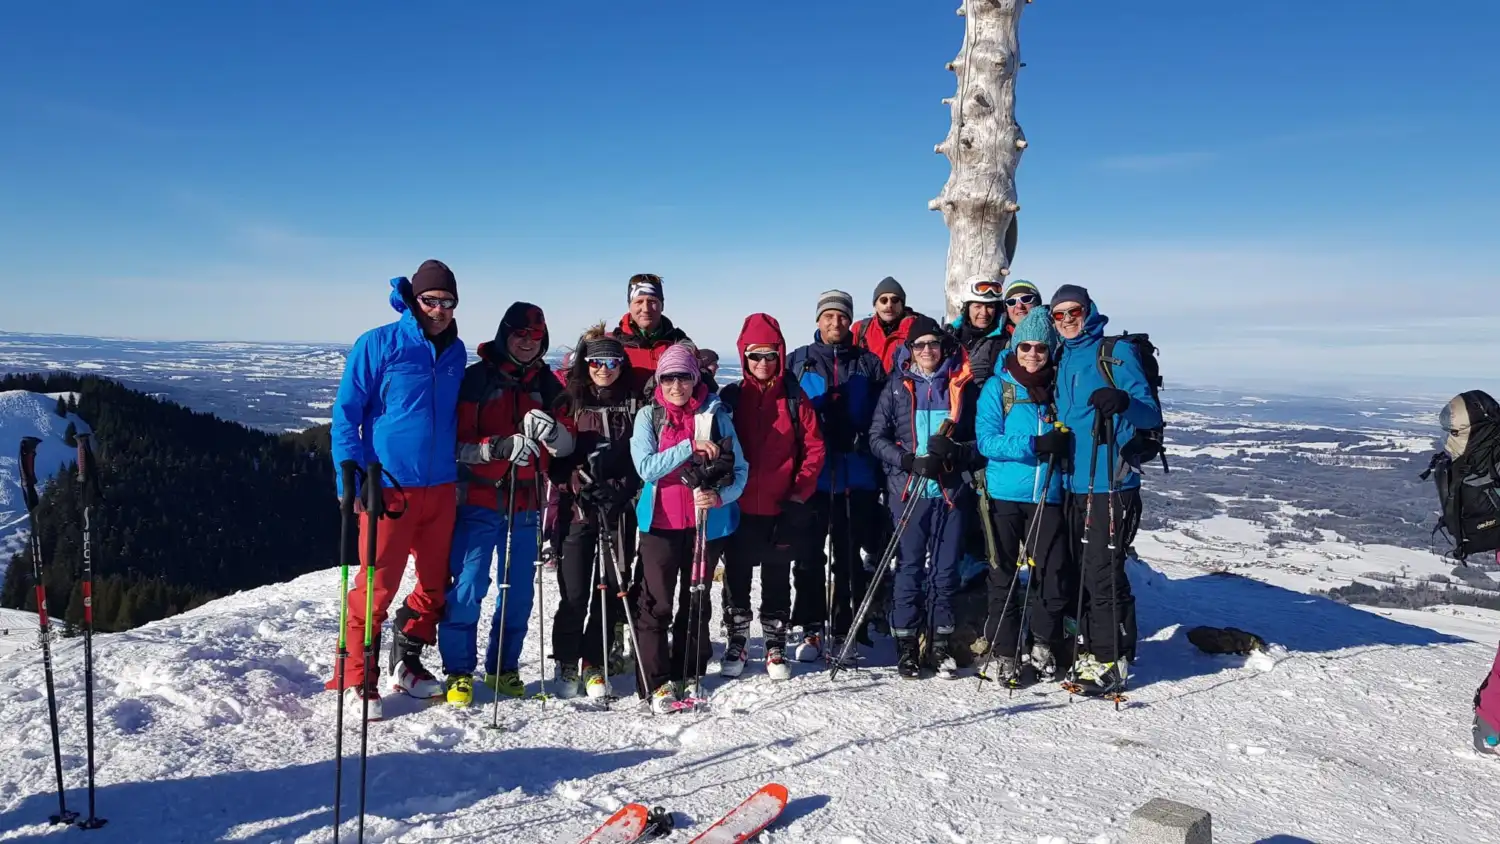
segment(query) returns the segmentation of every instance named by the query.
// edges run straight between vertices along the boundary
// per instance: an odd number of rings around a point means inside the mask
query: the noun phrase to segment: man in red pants
[[[392,516],[378,520],[372,624],[376,645],[391,601],[402,580],[409,555],[415,558],[417,586],[393,618],[398,659],[393,686],[413,696],[425,698],[442,694],[442,686],[420,661],[422,647],[435,643],[437,623],[442,613],[448,573],[447,565],[456,511],[456,410],[467,357],[453,316],[458,300],[455,274],[439,260],[425,261],[413,277],[392,279],[390,301],[400,319],[362,334],[350,352],[334,406],[331,436],[335,467],[351,459],[363,469],[377,461],[382,464],[385,508]],[[361,519],[360,549],[362,568],[348,597],[347,628],[348,652],[342,677],[346,702],[356,707],[368,700],[370,721],[382,718],[376,666],[367,675],[363,651],[367,583],[364,574],[366,539],[372,518]],[[327,685],[336,688],[338,674]]]

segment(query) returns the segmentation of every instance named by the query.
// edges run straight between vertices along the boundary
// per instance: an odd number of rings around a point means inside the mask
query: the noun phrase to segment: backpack
[[[1435,454],[1427,469],[1419,476],[1424,480],[1434,475],[1440,514],[1433,532],[1444,531],[1455,545],[1450,555],[1462,563],[1470,554],[1500,550],[1500,406],[1483,391],[1469,391],[1459,397],[1469,413],[1466,446],[1457,457],[1452,457],[1446,449]]]
[[[1124,363],[1113,354],[1118,342],[1126,342],[1134,347],[1153,400],[1161,409],[1160,390],[1164,383],[1157,358],[1158,349],[1151,341],[1147,333],[1135,334],[1127,332],[1120,335],[1108,336],[1102,339],[1098,354],[1098,368],[1110,387],[1117,388],[1112,367]],[[1138,466],[1159,458],[1165,474],[1169,472],[1164,440],[1165,428],[1165,424],[1149,429],[1138,429],[1131,441],[1125,444],[1121,452]]]

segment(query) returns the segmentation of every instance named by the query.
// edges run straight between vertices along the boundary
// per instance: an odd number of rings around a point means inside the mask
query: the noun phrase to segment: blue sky
[[[946,133],[953,76],[942,67],[959,49],[964,27],[951,2],[577,3],[409,4],[176,3],[31,3],[10,8],[0,42],[0,246],[6,277],[0,329],[164,338],[346,341],[387,318],[386,279],[439,256],[459,274],[463,335],[484,340],[509,302],[522,297],[545,307],[560,341],[597,319],[619,319],[628,275],[651,270],[666,277],[668,313],[700,341],[727,351],[745,313],[770,311],[798,344],[810,335],[817,292],[841,286],[863,306],[880,277],[895,274],[920,308],[938,310],[948,232],[926,205],[947,178],[947,161],[931,149]],[[1500,6],[1490,3],[1325,2],[1290,6],[1162,0],[1145,7],[1094,0],[1039,0],[1024,9],[1017,116],[1031,142],[1018,171],[1021,238],[1014,271],[1048,289],[1065,282],[1089,285],[1116,327],[1150,331],[1169,356],[1168,376],[1198,384],[1362,384],[1445,373],[1493,379],[1500,311],[1499,108],[1500,71],[1491,59]]]

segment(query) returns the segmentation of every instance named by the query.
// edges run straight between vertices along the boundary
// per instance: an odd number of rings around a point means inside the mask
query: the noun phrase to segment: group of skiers
[[[513,303],[471,366],[453,316],[459,302],[457,279],[444,263],[430,259],[410,278],[393,279],[390,301],[401,318],[362,335],[351,350],[333,409],[332,438],[335,464],[381,465],[388,518],[360,520],[361,536],[377,529],[372,582],[361,573],[347,599],[347,638],[360,643],[369,624],[376,641],[410,555],[418,585],[393,615],[392,685],[410,695],[470,706],[476,676],[499,695],[524,695],[518,664],[545,558],[553,559],[559,596],[551,630],[549,693],[611,697],[610,677],[635,672],[637,694],[660,714],[693,704],[712,655],[710,585],[722,560],[722,676],[737,677],[748,667],[750,627],[758,613],[768,676],[787,679],[795,662],[836,662],[881,627],[894,638],[902,677],[956,671],[952,640],[961,561],[983,534],[990,600],[981,640],[987,677],[1011,684],[1065,676],[1076,686],[1107,694],[1123,689],[1136,643],[1134,603],[1123,563],[1140,518],[1140,433],[1161,426],[1161,411],[1136,347],[1105,336],[1106,319],[1085,288],[1064,284],[1048,299],[1029,281],[982,277],[968,280],[959,317],[946,326],[909,308],[901,284],[887,277],[873,290],[874,315],[856,322],[851,294],[833,289],[817,297],[813,341],[791,351],[777,319],[759,312],[745,318],[737,342],[743,377],[718,385],[716,354],[698,347],[665,316],[662,278],[640,273],[627,281],[628,311],[611,331],[602,323],[583,332],[560,371],[549,368],[550,331],[540,307]],[[354,647],[328,685],[380,718],[379,669]],[[481,673],[476,630],[495,569],[501,586]],[[422,665],[423,648],[437,645],[443,680]],[[759,570],[760,606],[750,597]]]

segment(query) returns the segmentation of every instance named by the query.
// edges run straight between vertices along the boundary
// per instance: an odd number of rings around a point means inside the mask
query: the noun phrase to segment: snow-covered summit
[[[762,841],[790,842],[1123,842],[1128,812],[1155,796],[1177,799],[1213,811],[1216,841],[1439,842],[1491,840],[1500,818],[1500,763],[1473,755],[1468,734],[1473,689],[1489,665],[1494,642],[1479,644],[1269,584],[1174,563],[1132,566],[1142,633],[1135,685],[1122,712],[1102,700],[1073,700],[1051,686],[1004,693],[974,681],[900,680],[893,674],[887,640],[873,669],[848,672],[831,684],[820,664],[799,666],[793,680],[775,685],[756,669],[735,682],[710,679],[711,712],[653,717],[622,700],[609,712],[573,702],[503,701],[501,733],[489,730],[489,700],[469,712],[388,697],[387,720],[370,729],[369,841],[575,842],[626,800],[666,806],[695,833],[767,780],[787,784],[793,801]],[[334,697],[321,689],[330,669],[338,610],[336,570],[227,597],[140,629],[98,636],[98,809],[111,823],[89,839],[96,842],[330,841]],[[77,834],[45,825],[55,803],[44,693],[34,650],[0,664],[0,841],[40,841]],[[70,805],[83,799],[81,649],[70,639],[56,649]],[[1277,644],[1270,654],[1249,659],[1203,656],[1186,641],[1186,630],[1198,624],[1242,626]],[[349,818],[357,786],[357,732],[351,728],[345,790]],[[534,628],[521,667],[534,686],[539,656]]]
[[[36,458],[36,467],[40,484],[76,458],[76,450],[65,443],[65,433],[71,423],[77,432],[86,433],[90,430],[87,424],[73,413],[61,418],[55,413],[59,397],[66,398],[68,394],[42,394],[16,390],[0,392],[0,581],[12,556],[23,548],[27,537],[26,512],[21,490],[19,463],[19,448],[22,437],[33,436],[41,439]]]

